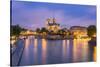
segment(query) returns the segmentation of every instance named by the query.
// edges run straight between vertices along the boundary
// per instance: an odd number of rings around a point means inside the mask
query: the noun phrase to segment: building
[[[70,29],[70,31],[71,35],[72,35],[77,38],[79,38],[88,37],[87,32],[87,28],[86,27],[78,26],[72,26]]]
[[[51,31],[55,33],[57,33],[60,28],[60,24],[56,23],[56,22],[55,18],[51,19],[47,19],[46,24],[46,26],[47,30],[51,32]]]
[[[36,32],[35,31],[27,30],[25,31],[21,31],[20,35],[36,35]]]

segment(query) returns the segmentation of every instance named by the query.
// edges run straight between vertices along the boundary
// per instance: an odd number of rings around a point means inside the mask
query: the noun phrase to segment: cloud
[[[49,5],[43,6],[42,4],[42,8],[40,3],[38,4],[33,3],[21,2],[13,2],[12,11],[12,24],[18,24],[22,26],[23,27],[29,28],[30,29],[34,29],[38,27],[44,27],[45,25],[46,20],[47,18],[51,18],[55,17],[56,18],[56,22],[61,24],[62,25],[66,25],[68,27],[76,25],[87,26],[93,24],[95,25],[96,23],[96,11],[95,7],[89,6],[91,7],[79,8],[82,6],[77,6],[77,9],[75,10],[70,7],[66,8],[65,6],[62,8],[53,5],[53,6],[51,5],[47,6]],[[60,8],[58,9],[55,8]],[[62,4],[61,6],[63,6]]]

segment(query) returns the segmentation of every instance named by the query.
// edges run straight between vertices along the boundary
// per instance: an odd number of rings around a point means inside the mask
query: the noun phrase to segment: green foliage
[[[95,25],[91,25],[87,28],[88,36],[91,37],[92,37],[93,34],[96,33],[96,26]]]
[[[18,25],[11,25],[10,32],[11,37],[12,35],[19,36],[21,31],[26,31],[26,29],[22,28]]]

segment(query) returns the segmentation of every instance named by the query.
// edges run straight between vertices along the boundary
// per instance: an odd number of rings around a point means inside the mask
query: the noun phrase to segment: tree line
[[[10,28],[10,34],[11,36],[16,35],[14,36],[19,36],[21,31],[26,31],[28,29],[23,28],[18,25],[11,25]],[[95,25],[91,25],[87,27],[87,35],[90,37],[92,37],[94,33],[95,35],[96,31],[96,26]],[[44,27],[40,28],[42,29],[38,28],[37,27],[36,32],[40,33],[44,32],[51,33]],[[62,30],[58,31],[60,32],[64,32],[63,28]],[[52,31],[51,30],[51,32],[52,32]]]

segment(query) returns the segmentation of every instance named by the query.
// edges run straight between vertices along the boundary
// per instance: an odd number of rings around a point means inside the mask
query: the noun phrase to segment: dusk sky
[[[61,26],[65,25],[68,29],[71,26],[84,26],[86,27],[90,25],[96,25],[96,6],[86,5],[81,5],[63,4],[47,3],[33,2],[17,1],[13,1],[12,4],[12,14],[11,19],[12,17],[12,22],[10,22],[14,25],[18,24],[23,27],[34,30],[35,29],[38,27],[44,27],[45,25],[46,20],[47,18],[51,18],[55,17],[57,23],[61,24]]]

